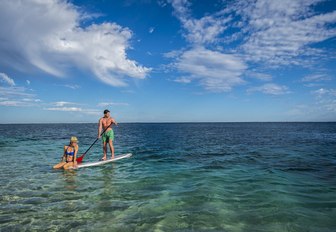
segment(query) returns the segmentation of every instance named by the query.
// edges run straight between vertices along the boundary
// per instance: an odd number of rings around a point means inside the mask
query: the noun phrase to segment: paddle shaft
[[[96,138],[96,139],[91,145],[83,154],[83,155],[79,157],[77,159],[76,158],[77,162],[81,162],[83,158],[86,154],[92,147],[99,139],[100,138]],[[99,135],[102,136],[105,131],[109,128],[110,128],[110,127],[113,123],[112,121],[111,124],[103,130],[103,132]]]
[[[83,154],[84,155],[87,153],[98,140],[100,138],[96,138],[96,139],[90,146]]]

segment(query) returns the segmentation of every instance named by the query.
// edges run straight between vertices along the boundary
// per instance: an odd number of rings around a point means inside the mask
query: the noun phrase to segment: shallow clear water
[[[52,166],[57,163],[62,155],[62,148],[73,134],[80,139],[80,152],[84,152],[96,138],[96,124],[42,124],[20,125],[0,125],[0,153],[2,164],[0,172],[0,231],[43,231],[47,230],[60,231],[257,231],[336,231],[336,123],[186,123],[184,124],[120,124],[115,130],[115,140],[116,154],[131,152],[133,157],[102,166],[81,169],[73,171],[52,170]],[[85,161],[95,161],[102,157],[100,140],[86,156]]]

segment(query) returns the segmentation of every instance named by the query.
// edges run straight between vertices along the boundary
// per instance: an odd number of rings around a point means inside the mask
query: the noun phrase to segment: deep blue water
[[[72,171],[52,170],[52,166],[60,160],[63,146],[68,143],[69,138],[74,135],[79,139],[80,153],[85,151],[95,139],[97,124],[54,124],[0,125],[0,153],[2,165],[0,171],[0,231],[147,231],[336,231],[336,123],[183,123],[151,124],[120,124],[115,130],[115,142],[116,154],[132,152],[132,157],[111,164]],[[96,161],[102,156],[101,140],[87,154],[85,161]]]

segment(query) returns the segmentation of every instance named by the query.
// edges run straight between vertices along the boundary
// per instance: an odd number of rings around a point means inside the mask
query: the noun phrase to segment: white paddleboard
[[[77,168],[80,168],[89,167],[102,165],[112,162],[125,158],[128,158],[132,156],[132,154],[130,153],[126,153],[128,154],[124,154],[117,156],[116,155],[114,159],[110,159],[103,161],[92,162],[86,163],[82,163],[77,165]]]

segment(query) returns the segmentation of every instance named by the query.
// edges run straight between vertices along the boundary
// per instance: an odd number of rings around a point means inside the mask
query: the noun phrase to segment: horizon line
[[[336,123],[336,121],[212,121],[172,121],[152,122],[148,121],[144,122],[138,121],[140,122],[120,122],[117,124],[185,124],[193,124],[198,123],[202,124],[209,123],[260,123]],[[18,123],[14,122],[10,122],[6,123],[0,123],[0,125],[12,125],[19,124],[17,125],[32,124],[99,124],[96,122],[22,122]]]

